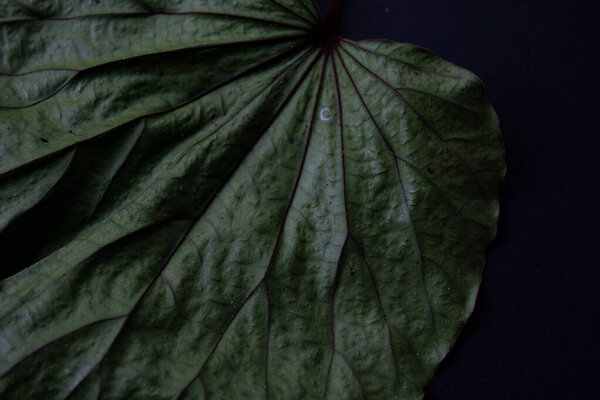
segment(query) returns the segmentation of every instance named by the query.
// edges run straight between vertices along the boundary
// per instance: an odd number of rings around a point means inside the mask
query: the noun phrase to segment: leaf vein
[[[399,165],[392,146],[381,128],[375,119],[370,109],[366,103],[346,65],[338,51],[338,56],[343,67],[352,85],[364,108],[392,156],[398,180],[399,187],[401,191],[402,200],[407,213],[414,239],[415,246],[419,259],[421,282],[429,312],[432,327],[437,338],[438,335],[437,328],[429,292],[427,288],[425,272],[424,271],[424,260],[422,247],[411,212]],[[369,267],[363,252],[361,254],[370,272],[370,267]],[[370,273],[374,286],[375,284],[375,278],[371,271]],[[378,298],[381,306],[383,309],[383,304],[378,293]],[[390,333],[391,338],[391,330],[388,325]],[[436,348],[438,340],[436,340]],[[358,243],[355,242],[359,248]]]

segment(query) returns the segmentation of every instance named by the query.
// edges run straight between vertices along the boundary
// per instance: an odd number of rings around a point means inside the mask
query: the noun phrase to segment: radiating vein
[[[382,53],[362,46],[356,42],[345,38],[340,37],[339,39],[343,42],[351,45],[362,51],[381,57],[394,60],[406,65],[419,71],[452,79],[457,80],[464,80],[464,78],[435,71],[428,70],[421,67],[408,61],[399,58],[395,58],[388,54]],[[427,50],[423,49],[425,51],[430,55],[434,55],[431,53]]]
[[[429,312],[431,324],[437,338],[438,335],[437,328],[430,296],[427,286],[424,268],[424,255],[422,247],[411,211],[409,202],[406,193],[406,189],[403,182],[402,176],[394,150],[385,134],[375,119],[370,109],[366,103],[355,82],[340,54],[338,53],[339,59],[356,93],[369,117],[385,144],[392,157],[394,164],[397,176],[403,204],[408,217],[413,235],[415,246],[419,259],[421,282]],[[364,263],[367,263],[366,258]]]
[[[252,150],[254,145],[249,148],[248,152],[231,172],[228,176],[215,191],[200,213],[190,224],[161,266],[157,273],[131,308],[124,318],[123,324],[108,347],[98,363],[100,365],[109,353],[114,344],[123,331],[127,323],[131,316],[138,307],[156,281],[161,275],[179,249],[187,239],[192,230],[200,220],[204,213],[230,178],[238,169],[239,164],[243,161]],[[280,111],[287,103],[296,90],[306,74],[310,71],[312,67],[319,57],[317,56],[309,65],[302,75],[301,79],[298,80],[297,85],[281,104],[278,110],[263,129],[263,133],[269,128],[276,118]],[[256,287],[244,302],[245,303],[254,293],[258,287]],[[257,138],[254,144],[258,142]],[[257,137],[262,137],[262,134]],[[86,378],[84,377],[82,381]]]
[[[70,371],[81,359],[71,354],[59,355],[60,369],[38,375],[51,377],[47,398],[171,397],[222,397],[231,392],[267,399],[288,391],[290,397],[395,397],[404,400],[418,398],[429,375],[471,309],[481,254],[468,254],[469,246],[480,248],[489,241],[484,232],[480,241],[470,235],[494,228],[495,194],[481,180],[496,178],[495,115],[469,74],[411,46],[365,45],[333,36],[323,43],[324,20],[314,0],[231,1],[216,11],[166,11],[166,2],[136,0],[135,11],[89,14],[49,5],[42,10],[63,9],[50,16],[31,9],[31,16],[0,21],[5,46],[21,56],[1,62],[13,77],[72,66],[73,75],[62,72],[42,87],[38,77],[5,80],[21,105],[5,107],[7,119],[7,128],[26,126],[25,130],[6,137],[0,180],[27,167],[42,168],[41,160],[78,151],[81,145],[111,134],[125,134],[126,142],[106,147],[85,146],[81,151],[108,150],[111,159],[75,177],[104,185],[88,195],[77,192],[75,212],[83,212],[83,225],[69,228],[70,242],[0,286],[0,291],[9,292],[1,307],[9,310],[0,318],[12,341],[11,367],[0,376],[0,394],[13,398],[40,390],[18,387],[20,378],[38,379],[36,368],[70,340],[98,340],[97,330],[77,331],[110,319],[110,335],[88,355],[80,371]],[[85,292],[69,294],[76,284],[112,284],[116,277],[107,269],[98,283],[81,268],[121,267],[136,254],[126,244],[144,245],[142,234],[162,239],[169,237],[159,252],[131,265],[140,270],[122,280],[126,290],[88,315]],[[35,54],[53,54],[47,42],[35,45],[31,37],[46,29],[92,29],[93,45],[74,40],[70,51],[36,61]],[[80,125],[84,137],[58,132],[41,146],[35,130],[43,130],[44,118],[58,127],[67,121]],[[200,58],[223,57],[225,70],[195,73],[191,54]],[[77,94],[81,84],[88,93],[118,75],[116,98],[95,93],[85,99]],[[155,28],[173,21],[191,22],[181,28],[186,40],[173,40]],[[454,171],[435,175],[423,166],[435,154]],[[54,183],[61,191],[79,182],[70,172],[72,161]],[[44,205],[22,206],[41,214],[58,200],[50,188],[43,196]],[[143,54],[136,54],[135,40],[142,37],[124,25],[137,21],[144,27]],[[407,126],[409,136],[422,141],[399,144],[393,130]],[[137,66],[156,63],[160,67],[129,80]],[[50,329],[56,306],[69,318]],[[23,340],[14,321],[26,321],[32,329]],[[390,104],[380,116],[373,107],[381,95]],[[319,123],[319,108],[328,106],[331,113],[329,123]],[[223,36],[232,42],[184,47],[195,40],[224,42]],[[186,67],[170,69],[169,56],[175,54]],[[201,21],[216,21],[209,40]],[[437,118],[456,118],[446,133]],[[447,224],[438,231],[430,215],[441,216]],[[86,107],[98,111],[100,119],[82,117]],[[482,140],[447,136],[473,135],[487,128]],[[258,39],[235,38],[230,32],[249,32]],[[10,221],[8,227],[28,229],[27,223]],[[8,42],[13,27],[20,42]],[[157,79],[156,85],[141,89],[148,79]],[[401,68],[392,77],[385,74],[387,68]],[[115,28],[107,40],[97,35]],[[112,40],[133,41],[127,48]],[[39,124],[28,125],[28,117],[39,119]],[[352,278],[354,262],[361,273]],[[112,115],[115,105],[126,111]],[[308,337],[297,329],[308,326]],[[465,193],[455,193],[461,183]]]
[[[348,242],[350,229],[347,205],[346,196],[347,198],[346,188],[344,146],[344,133],[343,108],[336,65],[333,54],[329,54],[329,59],[331,62],[334,74],[334,80],[336,92],[336,98],[338,107],[339,119],[340,149],[340,160],[342,167],[342,183],[344,202],[344,212],[346,228],[346,236],[342,245],[336,266],[333,283],[331,291],[330,318],[332,342],[331,354],[328,367],[326,374],[325,381],[324,399],[327,399],[330,375],[336,349],[335,320],[335,300],[339,282],[340,266],[342,262],[345,249]]]
[[[296,60],[281,71],[280,74],[282,76],[303,60],[310,51],[310,49],[304,51]],[[35,299],[39,295],[44,292],[44,290],[60,279],[65,276],[77,266],[77,264],[67,270],[65,273],[50,282],[35,295],[27,301]],[[274,85],[279,81],[275,80],[261,90],[257,96],[253,97],[252,101],[256,101],[259,97],[258,95]],[[138,192],[137,197],[145,196],[147,190],[154,181],[154,180],[143,189]],[[17,309],[22,304],[19,304],[9,311],[0,317],[1,320],[4,316]],[[107,216],[105,220],[109,219],[116,213],[118,209],[114,209],[112,213]],[[217,132],[227,125],[222,125],[209,135],[209,136]],[[248,103],[238,111],[238,114],[242,112],[250,103]],[[105,248],[109,244],[105,244],[96,251],[99,251]],[[140,230],[135,231],[127,234],[125,237],[135,233]],[[112,241],[111,244],[117,240],[123,239],[123,237],[119,237],[118,239]],[[91,258],[96,252],[94,253],[85,258]],[[121,228],[125,231],[128,229]],[[238,161],[241,163],[242,160]]]
[[[490,228],[488,226],[480,222],[468,219],[465,217],[463,211],[459,209],[457,205],[453,203],[445,192],[441,188],[441,187],[432,180],[418,167],[405,158],[399,155],[394,153],[394,156],[399,160],[412,169],[438,193],[442,199],[447,205],[454,213],[463,223],[469,221],[477,224],[486,228]]]
[[[278,234],[276,238],[268,265],[262,278],[244,299],[229,319],[226,325],[218,337],[216,342],[212,347],[208,355],[193,378],[181,390],[177,395],[176,400],[184,394],[194,381],[200,374],[216,350],[219,344],[232,323],[243,308],[254,295],[257,291],[264,283],[272,266],[275,259],[287,216],[294,198],[296,189],[301,176],[306,158],[306,152],[308,148],[312,134],[312,121],[305,144],[305,152],[300,165],[298,175],[282,220]],[[296,92],[321,55],[320,52],[313,60],[307,68],[302,74],[300,78],[272,118],[263,132],[267,130],[270,125],[274,122],[281,109],[286,105]],[[316,112],[317,99],[314,106],[313,119]]]
[[[416,108],[416,107],[412,104],[388,82],[378,74],[363,63],[341,46],[341,49],[355,62],[376,79],[380,81],[394,93],[423,123],[434,136],[440,141],[445,142],[444,138]],[[464,159],[450,147],[447,148],[459,162],[471,173],[483,194],[489,197],[488,193],[476,172],[472,168]]]
[[[171,113],[188,105],[229,84],[260,69],[269,64],[281,58],[284,58],[298,50],[295,46],[284,51],[252,65],[230,78],[182,102],[177,105],[164,110],[157,111],[141,115],[97,134],[90,138],[79,141],[49,154],[28,161],[13,168],[0,173],[0,178],[8,173],[40,161],[50,156],[67,150],[75,146],[80,143],[86,143],[95,140],[131,123],[139,120],[154,117]]]
[[[480,112],[472,109],[464,105],[451,100],[445,97],[436,94],[431,92],[425,91],[421,89],[414,87],[405,86],[401,87],[395,88],[396,91],[412,91],[423,94],[427,96],[435,98],[441,100],[446,103],[462,110],[476,115],[481,114]]]

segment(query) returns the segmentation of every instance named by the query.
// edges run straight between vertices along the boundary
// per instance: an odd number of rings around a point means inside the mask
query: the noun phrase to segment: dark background
[[[488,95],[500,118],[506,145],[508,173],[501,197],[501,212],[498,236],[487,257],[488,262],[476,309],[454,349],[442,364],[427,391],[425,400],[493,400],[600,399],[600,266],[593,252],[598,237],[600,169],[598,116],[600,31],[597,13],[585,5],[593,2],[490,0],[441,1],[437,0],[344,0],[340,34],[351,39],[385,38],[418,44],[457,64],[475,72],[486,84]],[[324,12],[329,9],[329,1],[319,1]]]

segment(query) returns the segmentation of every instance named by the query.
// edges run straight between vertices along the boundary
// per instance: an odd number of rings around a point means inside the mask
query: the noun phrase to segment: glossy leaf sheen
[[[416,46],[385,41],[354,42],[334,37],[321,44],[312,27],[321,24],[316,7],[308,0],[117,0],[30,0],[0,4],[0,251],[4,273],[21,271],[0,283],[0,398],[5,399],[417,399],[472,311],[483,268],[485,250],[495,235],[498,211],[497,191],[504,174],[503,148],[497,119],[476,76]]]

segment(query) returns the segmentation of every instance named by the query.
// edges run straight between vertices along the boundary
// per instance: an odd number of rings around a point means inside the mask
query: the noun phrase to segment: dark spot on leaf
[[[42,137],[40,137],[40,141],[44,143],[48,143],[49,142],[46,138]]]
[[[431,174],[433,174],[435,172],[433,168],[429,167],[427,167],[427,171]]]

